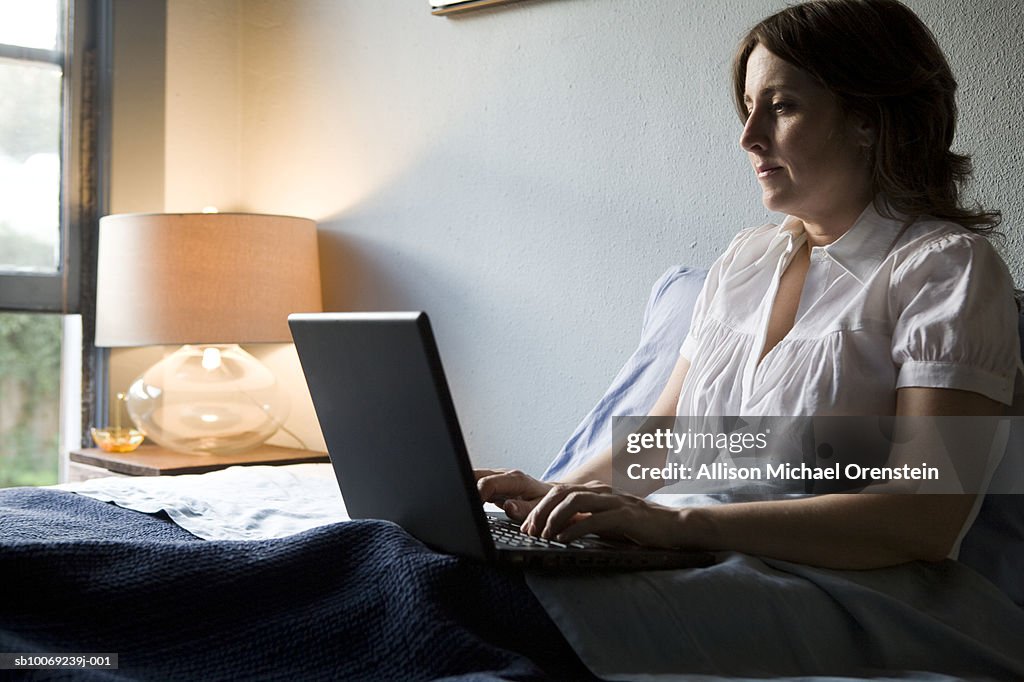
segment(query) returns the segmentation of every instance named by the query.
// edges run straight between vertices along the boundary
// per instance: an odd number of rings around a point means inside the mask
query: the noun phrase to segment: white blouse
[[[810,248],[810,262],[794,325],[789,333],[760,361],[771,309],[783,271],[807,238],[801,220],[788,216],[779,227],[770,224],[742,231],[712,267],[696,304],[691,327],[680,351],[691,363],[676,409],[679,415],[882,415],[895,413],[896,389],[911,386],[962,389],[1011,405],[1020,357],[1012,279],[1005,264],[986,239],[952,223],[922,219],[905,228],[901,221],[884,218],[869,204],[850,230],[830,245]]]

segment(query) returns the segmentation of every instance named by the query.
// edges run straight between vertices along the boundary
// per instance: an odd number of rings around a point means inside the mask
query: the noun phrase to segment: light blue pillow
[[[618,415],[646,415],[661,392],[677,360],[679,350],[690,326],[694,304],[707,274],[706,270],[677,266],[665,272],[654,284],[645,310],[639,345],[616,376],[603,397],[578,426],[570,438],[541,477],[546,480],[557,480],[586,460],[607,448],[611,442],[612,417]]]

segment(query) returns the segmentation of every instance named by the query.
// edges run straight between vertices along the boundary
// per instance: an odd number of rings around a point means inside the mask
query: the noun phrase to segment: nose
[[[765,152],[768,146],[769,138],[767,127],[767,118],[761,108],[756,106],[751,109],[745,124],[739,141],[741,148],[748,152]]]

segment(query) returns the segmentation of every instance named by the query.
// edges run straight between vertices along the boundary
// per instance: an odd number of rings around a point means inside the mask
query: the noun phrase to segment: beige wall
[[[212,206],[224,212],[245,210],[241,184],[242,143],[241,116],[241,90],[242,0],[169,0],[167,7],[166,136],[166,165],[163,210],[169,212],[196,212]]]

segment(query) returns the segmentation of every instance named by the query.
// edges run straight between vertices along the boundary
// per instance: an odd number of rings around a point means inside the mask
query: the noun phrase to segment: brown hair
[[[896,0],[815,0],[787,8],[761,21],[742,39],[733,62],[733,86],[736,107],[742,119],[748,117],[744,95],[748,56],[760,44],[778,57],[809,73],[836,96],[845,112],[867,122],[877,134],[873,150],[872,185],[876,196],[885,197],[876,207],[884,215],[904,214],[910,221],[923,214],[955,222],[975,232],[988,233],[1001,221],[1000,212],[960,206],[960,188],[973,172],[970,157],[950,151],[958,115],[954,96],[957,85],[946,59],[930,31],[912,11]]]

